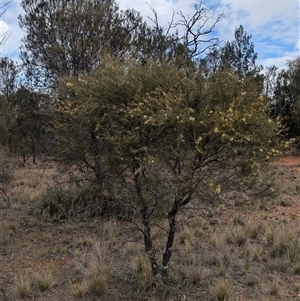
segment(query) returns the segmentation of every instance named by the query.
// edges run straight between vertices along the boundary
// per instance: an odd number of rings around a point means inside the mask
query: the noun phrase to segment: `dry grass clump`
[[[296,275],[300,275],[300,263],[297,263],[294,267],[294,274]]]
[[[225,247],[227,243],[227,234],[221,233],[213,233],[210,237],[210,243],[215,249],[219,251],[224,250]]]
[[[0,244],[4,245],[8,245],[11,241],[12,242],[17,233],[17,225],[15,221],[4,221],[0,223]]]
[[[92,250],[88,253],[83,255],[83,257],[78,259],[76,263],[77,267],[79,271],[83,276],[82,282],[73,284],[71,288],[73,296],[78,297],[85,295],[86,293],[90,293],[98,297],[103,297],[106,293],[108,288],[108,284],[111,278],[112,274],[112,266],[107,263],[106,259],[109,254],[106,246],[100,245],[103,242],[95,241]]]
[[[251,277],[249,277],[246,281],[246,285],[250,287],[255,286],[256,286],[260,283],[259,279],[253,276]]]
[[[34,165],[27,163],[25,167],[15,169],[13,175],[14,179],[13,183],[10,184],[8,188],[11,196],[12,194],[11,202],[16,203],[22,204],[26,204],[35,201],[43,193],[48,189],[56,184],[54,179],[57,172],[56,168],[49,168],[45,169],[43,163],[38,163]]]
[[[280,229],[276,234],[273,241],[273,245],[270,253],[271,257],[275,258],[276,257],[284,257],[288,259],[293,262],[299,259],[300,249],[300,247],[298,239],[298,235],[295,230],[289,229]]]
[[[21,298],[26,298],[29,296],[31,289],[32,280],[30,276],[26,273],[24,274],[17,274],[15,277],[15,282],[17,295]]]
[[[248,237],[248,233],[246,228],[243,226],[234,226],[234,227],[231,232],[231,236],[228,237],[229,241],[235,244],[240,247],[245,245]]]
[[[136,276],[138,281],[142,286],[147,285],[149,285],[152,281],[153,277],[152,276],[152,272],[149,263],[148,259],[144,254],[140,253],[141,254],[138,254],[135,261],[136,261]]]
[[[94,249],[92,253],[88,257],[87,264],[87,268],[85,272],[85,280],[88,291],[94,294],[99,297],[103,296],[106,292],[108,287],[108,283],[112,275],[112,267],[105,262],[103,253],[105,252],[99,243],[95,243]]]
[[[105,242],[105,243],[110,251],[116,246],[117,242],[117,237],[114,230],[118,228],[117,224],[113,221],[109,220],[110,221],[104,222],[101,226],[101,227],[98,239],[103,242]]]
[[[263,247],[259,244],[254,244],[250,245],[245,246],[244,255],[245,256],[251,261],[261,261],[264,257],[264,252]]]
[[[189,277],[191,281],[194,285],[199,285],[202,279],[203,275],[203,268],[204,270],[202,263],[196,263],[196,262],[190,267],[189,272]]]
[[[194,241],[193,239],[194,235],[191,228],[188,226],[184,226],[180,228],[175,238],[175,242],[174,243],[175,248],[179,249],[185,253],[186,254],[191,254],[193,249]],[[198,239],[195,239],[195,243],[197,240]]]
[[[276,234],[276,229],[272,226],[266,226],[264,230],[264,236],[268,244],[273,244],[275,240]]]
[[[39,290],[39,291],[43,292],[46,291],[52,287],[55,283],[54,277],[52,273],[48,272],[36,272],[34,276],[34,280]]]
[[[247,234],[247,236],[251,239],[257,239],[259,235],[260,234],[264,233],[265,225],[264,223],[260,222],[253,222],[255,223],[247,224],[245,230]]]
[[[232,294],[232,287],[230,283],[225,279],[221,277],[216,280],[214,285],[212,289],[211,288],[213,296],[216,301],[229,301]]]
[[[71,284],[71,294],[74,298],[79,299],[83,297],[87,293],[88,289],[86,285],[86,283],[73,283],[75,284]]]
[[[197,257],[189,257],[184,260],[179,260],[175,267],[173,264],[171,272],[172,276],[172,278],[174,281],[181,285],[186,284],[190,285],[191,284],[197,286],[199,285],[203,278],[204,269],[204,265],[202,261]]]
[[[278,296],[280,291],[280,287],[279,280],[277,277],[274,277],[269,285],[269,294],[273,296]]]

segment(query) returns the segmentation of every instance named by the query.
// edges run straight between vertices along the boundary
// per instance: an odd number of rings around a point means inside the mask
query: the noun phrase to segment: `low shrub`
[[[119,219],[124,219],[128,220],[132,213],[123,209],[120,200],[108,198],[98,191],[94,186],[91,185],[83,188],[77,188],[79,187],[65,189],[61,187],[49,189],[40,197],[40,212],[43,218],[53,221],[57,221],[72,218],[72,219],[87,220],[96,217],[103,217],[107,218],[111,217],[115,217]]]

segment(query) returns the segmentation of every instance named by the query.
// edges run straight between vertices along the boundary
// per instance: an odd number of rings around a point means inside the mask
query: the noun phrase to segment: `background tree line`
[[[270,67],[263,75],[261,66],[256,63],[257,55],[250,37],[242,26],[236,29],[234,40],[222,46],[211,34],[222,15],[211,21],[209,10],[200,5],[194,5],[194,13],[190,18],[179,12],[180,21],[175,24],[172,20],[167,28],[161,27],[154,9],[151,26],[134,10],[121,11],[113,0],[50,0],[22,0],[24,15],[19,17],[20,25],[26,34],[22,42],[21,67],[7,58],[1,58],[1,143],[8,146],[12,153],[20,154],[24,164],[30,153],[35,161],[36,154],[54,155],[64,165],[77,166],[83,177],[94,184],[87,197],[101,205],[103,210],[126,221],[134,221],[140,230],[153,274],[167,277],[174,239],[178,225],[186,220],[187,213],[221,201],[221,194],[235,190],[242,191],[248,197],[269,197],[275,190],[274,183],[268,180],[268,161],[280,152],[285,143],[282,125],[278,117],[282,117],[291,137],[297,136],[299,85],[299,60],[289,62],[288,69],[276,74],[276,67]],[[154,229],[165,229],[165,246],[160,258],[155,245]]]

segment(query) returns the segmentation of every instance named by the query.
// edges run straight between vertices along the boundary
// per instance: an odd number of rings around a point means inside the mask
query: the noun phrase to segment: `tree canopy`
[[[287,69],[283,70],[278,74],[276,84],[275,83],[274,95],[271,101],[272,112],[273,116],[278,116],[282,117],[285,124],[287,126],[289,137],[294,138],[298,138],[300,135],[300,74],[300,59],[299,57],[295,59],[288,61],[287,65]]]
[[[234,40],[230,42],[228,40],[225,45],[219,48],[215,47],[216,48],[211,49],[207,56],[201,61],[207,73],[215,72],[220,69],[224,70],[228,70],[236,74],[240,79],[244,79],[248,76],[257,77],[262,68],[262,66],[257,65],[256,61],[257,59],[257,54],[254,49],[254,45],[251,41],[252,36],[247,34],[247,33],[242,25],[235,29],[234,36]]]
[[[25,14],[18,17],[21,28],[27,33],[22,42],[22,59],[26,67],[28,76],[33,76],[38,79],[37,83],[43,81],[47,84],[61,76],[77,76],[83,72],[90,73],[95,67],[101,63],[100,58],[105,52],[120,58],[128,55],[144,63],[149,59],[158,61],[165,60],[181,62],[180,58],[187,60],[199,55],[214,45],[218,44],[218,38],[208,37],[221,17],[217,16],[212,24],[208,22],[211,18],[209,10],[200,5],[195,5],[195,13],[191,16],[185,16],[179,11],[180,21],[175,24],[171,18],[168,28],[159,25],[156,11],[152,9],[153,14],[152,23],[149,25],[144,21],[139,13],[132,9],[121,11],[114,0],[75,0],[71,1],[57,0],[46,1],[42,0],[24,0],[20,3],[24,10]]]

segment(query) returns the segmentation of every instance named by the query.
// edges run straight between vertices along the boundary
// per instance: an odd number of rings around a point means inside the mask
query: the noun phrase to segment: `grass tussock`
[[[234,226],[233,230],[232,228],[231,236],[228,238],[231,243],[235,244],[240,247],[245,245],[247,241],[248,237],[248,233],[246,228],[242,226]]]
[[[148,260],[144,254],[138,254],[136,258],[136,278],[137,280],[142,286],[149,285],[152,281],[153,280],[151,268],[150,268]]]
[[[195,285],[199,285],[202,279],[203,275],[203,268],[204,270],[202,263],[199,263],[195,262],[189,269],[189,277],[191,282]]]
[[[17,274],[15,277],[15,282],[16,290],[18,297],[22,298],[23,299],[28,297],[31,291],[32,280],[29,274]]]
[[[72,296],[76,299],[80,299],[86,295],[88,291],[88,286],[87,288],[86,283],[73,283],[75,284],[71,284],[70,290],[71,292],[71,296]]]
[[[34,274],[34,281],[36,284],[39,290],[39,291],[43,292],[48,290],[55,285],[55,280],[53,274],[50,272],[39,272]]]
[[[273,241],[273,245],[271,250],[270,252],[270,256],[274,258],[279,257],[284,257],[292,261],[297,261],[300,257],[300,246],[298,238],[298,234],[294,230],[288,229],[290,230],[284,229],[286,230],[279,230],[277,231]]]
[[[78,296],[83,295],[89,293],[98,297],[103,297],[106,293],[108,289],[108,285],[112,275],[113,270],[111,265],[107,263],[106,258],[109,256],[107,248],[101,245],[101,242],[95,240],[92,250],[86,254],[82,257],[77,259],[76,266],[77,264],[77,269],[82,276],[81,279],[81,283],[76,283],[72,285],[72,294]]]
[[[280,282],[278,278],[276,277],[274,277],[270,283],[269,286],[269,294],[272,296],[278,296],[280,292]]]
[[[215,300],[218,301],[229,301],[232,294],[232,288],[231,284],[227,280],[222,277],[216,280],[212,289],[212,293]]]

